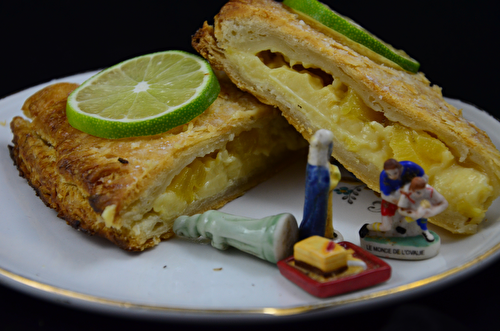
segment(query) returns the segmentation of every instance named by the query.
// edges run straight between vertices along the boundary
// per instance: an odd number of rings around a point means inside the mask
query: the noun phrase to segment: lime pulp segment
[[[216,99],[220,89],[217,79],[210,66],[204,59],[186,52],[178,51],[167,51],[137,57],[123,62],[104,70],[87,80],[69,96],[67,106],[67,115],[69,123],[74,127],[89,134],[105,138],[117,138],[157,134],[186,123],[203,112]]]
[[[306,15],[327,27],[343,35],[356,43],[361,45],[393,62],[405,70],[415,73],[419,70],[420,64],[402,51],[394,48],[376,37],[354,22],[347,18],[343,17],[332,10],[327,6],[316,0],[284,0],[283,4],[297,11]]]

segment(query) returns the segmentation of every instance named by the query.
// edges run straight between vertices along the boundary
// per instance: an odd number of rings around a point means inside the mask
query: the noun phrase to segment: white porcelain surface
[[[20,177],[9,156],[7,146],[13,138],[8,124],[15,115],[22,115],[20,109],[24,100],[44,85],[40,85],[0,100],[0,283],[46,299],[88,309],[118,314],[130,314],[150,318],[178,319],[193,318],[263,318],[269,315],[291,315],[315,312],[336,313],[407,296],[423,289],[431,290],[477,269],[498,256],[500,232],[500,207],[498,199],[487,214],[487,220],[475,236],[455,236],[436,227],[430,226],[442,239],[441,252],[431,260],[411,261],[386,260],[393,268],[392,278],[383,284],[360,291],[326,299],[319,299],[308,294],[282,276],[275,265],[233,249],[220,251],[208,245],[175,239],[163,242],[155,248],[142,253],[127,253],[103,239],[86,235],[73,229],[56,216],[55,212],[45,206],[25,180]],[[221,211],[256,218],[286,212],[292,213],[299,221],[302,217],[305,162],[299,162],[278,175],[225,206]],[[355,184],[342,182],[336,187],[354,190],[349,194],[340,193],[333,196],[334,226],[346,240],[359,245],[358,230],[364,223],[378,221],[381,216],[376,210],[378,198],[361,183]],[[448,100],[464,111],[464,116],[488,133],[495,144],[500,147],[500,124],[486,113],[458,100]],[[92,74],[88,73],[65,78],[59,81],[82,82]]]

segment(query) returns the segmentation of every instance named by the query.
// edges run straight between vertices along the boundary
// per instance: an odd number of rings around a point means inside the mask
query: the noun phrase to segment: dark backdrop
[[[135,56],[170,49],[179,49],[193,52],[189,38],[205,20],[211,21],[226,0],[200,1],[191,0],[175,1],[61,1],[20,0],[8,2],[0,0],[0,98],[37,84],[78,73],[104,68]],[[337,1],[324,1],[340,13],[350,17],[375,34],[420,61],[421,69],[432,82],[442,87],[444,95],[470,102],[486,110],[498,118],[500,111],[497,105],[499,64],[497,48],[499,4],[492,1],[422,0],[418,1],[388,0],[369,1],[363,0]],[[371,307],[367,310],[342,317],[309,320],[284,326],[318,327],[321,323],[333,328],[346,327],[357,329],[364,326],[376,329],[389,329],[393,322],[407,331],[430,320],[426,327],[435,330],[444,330],[443,326],[474,329],[497,329],[489,323],[495,320],[500,307],[498,303],[487,303],[500,294],[495,275],[500,273],[500,261],[451,285],[416,298],[405,299],[382,307]],[[0,286],[0,299],[9,306],[0,310],[0,330],[29,328],[33,329],[82,330],[112,322],[116,328],[127,329],[149,327],[186,327],[175,323],[160,324],[99,315],[42,301]],[[420,316],[409,321],[411,314]],[[255,327],[247,325],[239,328],[248,329]]]
[[[59,1],[20,0],[11,2],[0,1],[1,50],[2,68],[0,87],[0,96],[4,96],[22,89],[52,79],[109,66],[132,57],[152,52],[173,49],[191,51],[190,38],[206,19],[210,21],[227,0],[139,1]],[[495,1],[445,0],[422,0],[418,1],[388,0],[371,1],[361,0],[340,1],[324,0],[335,10],[350,17],[375,34],[396,47],[404,50],[421,63],[421,69],[432,82],[442,87],[445,96],[466,100],[493,113],[497,112],[496,98],[499,56],[496,51],[499,28],[498,17],[500,5]]]

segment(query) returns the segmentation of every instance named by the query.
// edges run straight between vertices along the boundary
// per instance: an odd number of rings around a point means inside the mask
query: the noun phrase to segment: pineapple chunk
[[[454,164],[450,168],[444,169],[442,173],[434,178],[431,185],[449,200],[450,206],[462,214],[471,219],[471,223],[479,223],[484,217],[487,209],[483,207],[493,191],[493,187],[489,184],[488,179],[484,174],[472,168],[467,168]]]
[[[438,173],[455,163],[455,159],[446,145],[439,140],[422,131],[415,131],[395,123],[392,138],[390,144],[394,154],[394,158],[401,160],[406,160],[414,162],[420,165],[424,169],[431,179]]]
[[[153,211],[161,215],[166,218],[170,218],[174,216],[179,210],[183,210],[186,208],[187,204],[186,200],[182,198],[182,196],[178,191],[174,192],[173,190],[169,190],[159,196],[154,202],[153,207]]]

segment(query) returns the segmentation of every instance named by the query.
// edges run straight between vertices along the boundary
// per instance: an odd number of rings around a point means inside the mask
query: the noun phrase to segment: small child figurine
[[[331,165],[329,161],[333,146],[333,133],[324,129],[319,129],[313,136],[311,140],[306,171],[306,179],[305,200],[303,218],[299,228],[299,239],[301,240],[314,235],[330,237],[331,238],[340,239],[338,233],[334,234],[331,216],[328,209],[331,208],[331,192],[338,183],[340,179],[340,173],[336,167]]]
[[[442,212],[447,208],[448,204],[447,200],[438,192],[434,188],[427,184],[425,180],[419,177],[416,177],[400,191],[402,194],[398,204],[399,210],[402,215],[410,217],[415,220],[422,230],[422,234],[428,242],[432,242],[436,239],[434,237],[427,228],[427,218],[434,216]]]
[[[448,205],[445,199],[427,183],[427,176],[419,165],[409,161],[398,162],[392,158],[385,162],[380,178],[380,187],[383,199],[381,209],[382,221],[364,225],[359,231],[361,247],[377,256],[408,260],[419,260],[431,258],[439,252],[440,240],[438,235],[427,229],[427,217],[435,216],[444,210]]]

